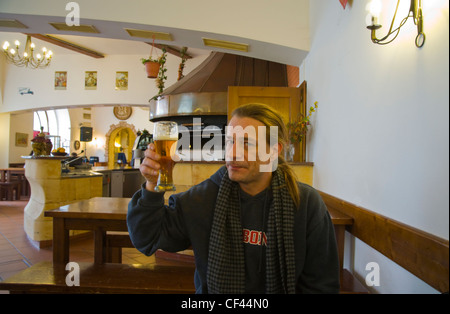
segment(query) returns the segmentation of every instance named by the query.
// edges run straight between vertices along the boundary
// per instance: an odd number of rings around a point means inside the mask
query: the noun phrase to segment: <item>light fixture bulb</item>
[[[380,0],[372,0],[370,4],[369,5],[369,11],[372,16],[377,18],[380,16],[382,5]]]

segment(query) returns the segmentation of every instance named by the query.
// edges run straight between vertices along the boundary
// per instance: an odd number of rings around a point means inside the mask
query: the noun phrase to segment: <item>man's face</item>
[[[252,118],[235,116],[230,121],[227,128],[227,132],[225,141],[226,157],[226,164],[230,179],[239,183],[247,185],[254,184],[271,177],[271,172],[265,171],[261,171],[261,166],[271,164],[271,160],[261,161],[259,150],[259,146],[268,147],[265,151],[267,153],[271,152],[273,148],[270,148],[265,137],[266,132],[259,134],[258,126],[265,126],[260,122]]]

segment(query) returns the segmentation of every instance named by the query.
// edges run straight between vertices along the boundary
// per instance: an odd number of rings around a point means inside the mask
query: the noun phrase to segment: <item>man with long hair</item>
[[[194,279],[197,293],[339,293],[339,263],[334,230],[328,211],[318,192],[313,188],[296,180],[294,173],[282,156],[283,149],[287,142],[287,130],[279,114],[269,106],[258,104],[250,104],[239,107],[234,111],[227,127],[225,148],[226,164],[208,179],[184,192],[170,196],[168,205],[164,204],[163,193],[153,191],[158,178],[159,156],[155,151],[152,143],[147,149],[140,170],[146,181],[141,190],[137,191],[130,202],[127,219],[130,236],[135,247],[145,254],[150,255],[160,249],[170,252],[175,252],[192,247],[195,256],[196,270]]]

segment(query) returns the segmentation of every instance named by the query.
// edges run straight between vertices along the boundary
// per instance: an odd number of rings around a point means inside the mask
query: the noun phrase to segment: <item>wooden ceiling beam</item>
[[[66,41],[49,35],[38,34],[26,33],[26,35],[29,35],[34,38],[51,43],[51,44],[64,48],[95,58],[103,58],[106,57],[102,54],[93,50],[79,46],[75,44]]]

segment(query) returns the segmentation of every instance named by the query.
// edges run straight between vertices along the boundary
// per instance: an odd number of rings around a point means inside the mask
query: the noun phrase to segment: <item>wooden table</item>
[[[126,221],[126,217],[130,198],[98,197],[87,200],[84,200],[52,210],[45,212],[45,217],[53,217],[53,263],[67,264],[69,261],[69,230],[90,230],[94,231],[94,262],[98,264],[105,263],[107,254],[106,235],[107,231],[128,231]],[[339,253],[340,266],[342,271],[343,264],[345,228],[353,224],[352,218],[334,209],[329,209],[330,214],[335,230]],[[121,242],[129,243],[129,236],[126,234],[121,237],[127,240]]]
[[[58,209],[47,211],[45,213],[45,217],[53,217],[53,263],[66,265],[69,261],[69,230],[90,230],[94,231],[94,262],[101,264],[106,260],[106,252],[105,247],[107,231],[128,231],[126,221],[126,216],[129,202],[131,198],[97,197],[62,206]]]

